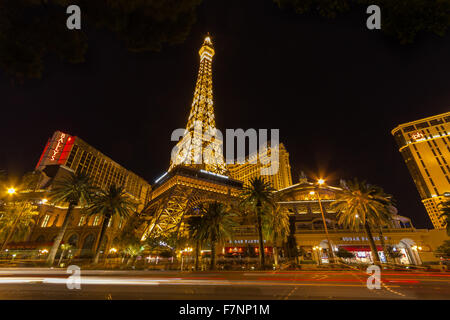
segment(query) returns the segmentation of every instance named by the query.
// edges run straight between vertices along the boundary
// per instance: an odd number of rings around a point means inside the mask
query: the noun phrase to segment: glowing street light
[[[13,187],[11,187],[7,189],[7,193],[10,195],[12,195],[16,193],[16,189]]]
[[[323,185],[325,182],[325,180],[323,179],[319,179],[318,182],[319,185]]]
[[[112,248],[108,251],[111,253],[116,253],[117,251],[117,249],[116,248]]]
[[[44,204],[48,202],[48,199],[45,199],[45,198],[41,200],[41,204]]]

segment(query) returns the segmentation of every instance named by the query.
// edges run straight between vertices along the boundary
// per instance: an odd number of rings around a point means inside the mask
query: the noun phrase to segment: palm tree
[[[450,236],[450,200],[445,202],[444,202],[440,205],[442,214],[441,212],[440,218],[444,218],[446,225],[447,234]]]
[[[4,226],[3,231],[9,230],[0,249],[2,251],[11,239],[22,239],[27,234],[31,235],[33,225],[35,225],[37,221],[29,221],[30,215],[34,217],[37,213],[32,202],[28,199],[18,199],[14,200],[15,196],[12,200],[7,203],[3,202],[3,206],[8,208],[6,211],[10,213],[2,216],[2,217],[7,219],[3,221]],[[19,189],[23,191],[31,191],[35,192],[39,187],[44,175],[41,171],[34,171],[24,175],[21,182]],[[27,233],[18,235],[17,232],[24,231],[24,226]],[[1,171],[0,173],[0,182],[1,180]]]
[[[128,218],[134,209],[136,209],[136,204],[126,193],[123,187],[113,184],[105,191],[100,189],[93,197],[90,205],[88,209],[88,215],[99,215],[103,217],[102,225],[98,243],[93,263],[97,264],[99,259],[101,250],[105,237],[106,230],[111,219],[115,216],[122,218]]]
[[[59,247],[64,236],[74,209],[77,206],[87,206],[90,202],[93,194],[96,189],[91,185],[89,177],[87,175],[80,173],[74,173],[70,172],[68,176],[56,182],[50,192],[50,200],[55,204],[68,204],[67,212],[60,230],[53,244],[47,259],[48,264],[52,265]]]
[[[277,204],[273,210],[271,207],[265,207],[269,210],[265,210],[265,214],[263,216],[263,232],[267,238],[271,239],[273,246],[273,253],[275,268],[278,268],[278,249],[277,245],[278,239],[281,239],[283,242],[287,240],[290,232],[289,214],[286,210],[281,210],[280,206]]]
[[[235,219],[236,217],[234,213],[227,208],[224,204],[218,202],[214,202],[209,204],[204,215],[202,228],[204,227],[201,233],[203,239],[206,239],[211,244],[211,257],[210,270],[215,270],[216,266],[216,245],[226,243],[224,242],[232,237],[233,229],[236,225]]]
[[[392,203],[392,197],[384,193],[382,189],[376,186],[368,184],[365,182],[360,182],[356,179],[352,182],[345,182],[341,184],[342,191],[337,194],[337,200],[332,205],[336,210],[338,214],[338,223],[353,230],[358,230],[361,225],[363,226],[367,235],[375,263],[380,264],[380,260],[370,227],[386,224],[390,220]]]
[[[263,206],[274,207],[274,201],[272,195],[272,193],[274,190],[269,183],[265,182],[261,177],[257,177],[250,180],[250,185],[245,187],[241,195],[243,199],[241,203],[244,207],[251,208],[255,212],[257,225],[257,229],[259,240],[259,247],[260,269],[264,269],[265,265],[265,260],[264,247],[262,227],[262,222]]]
[[[0,237],[4,247],[10,240],[15,241],[20,241],[25,239],[25,238],[30,232],[34,224],[36,223],[35,218],[39,213],[34,205],[29,201],[24,200],[20,201],[14,201],[8,202],[0,206]]]
[[[205,218],[201,215],[196,215],[188,218],[187,222],[188,226],[188,231],[189,239],[195,243],[195,269],[197,272],[199,264],[199,255],[202,242],[205,240],[206,226]]]

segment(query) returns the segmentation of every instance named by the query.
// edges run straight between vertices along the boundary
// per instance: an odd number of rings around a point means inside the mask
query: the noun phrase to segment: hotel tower
[[[443,218],[440,218],[440,205],[443,201],[450,200],[450,112],[445,113],[399,125],[392,132],[411,175],[415,183],[427,212],[433,224],[434,228],[440,229],[445,227],[445,222]]]

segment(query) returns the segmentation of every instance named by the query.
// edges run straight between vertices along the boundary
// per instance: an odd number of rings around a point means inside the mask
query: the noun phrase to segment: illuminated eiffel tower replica
[[[168,171],[157,180],[151,195],[151,199],[145,210],[140,215],[140,226],[139,230],[144,241],[147,237],[167,236],[174,232],[178,233],[184,224],[183,217],[195,214],[195,211],[199,204],[217,201],[225,203],[229,203],[237,200],[243,183],[229,178],[223,155],[221,137],[216,136],[216,132],[214,112],[212,82],[212,60],[215,53],[211,40],[208,35],[199,51],[200,59],[200,66],[194,96],[186,129],[182,138],[177,144],[172,152],[171,161]]]

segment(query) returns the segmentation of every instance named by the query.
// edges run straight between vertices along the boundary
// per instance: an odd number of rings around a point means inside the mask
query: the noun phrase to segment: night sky
[[[366,15],[364,11],[344,14],[331,21],[314,15],[298,15],[275,6],[272,1],[248,0],[244,1],[205,1],[197,12],[197,20],[186,41],[179,45],[165,46],[161,52],[131,53],[112,33],[89,29],[89,48],[85,64],[69,64],[49,56],[42,79],[13,84],[0,69],[1,124],[0,129],[0,167],[15,177],[33,169],[48,139],[56,129],[76,135],[119,163],[152,183],[168,168],[171,150],[174,144],[170,139],[171,131],[186,126],[199,64],[198,51],[207,32],[211,33],[216,52],[213,65],[213,73],[216,122],[219,129],[232,128],[280,129],[280,139],[289,150],[294,184],[298,182],[298,173],[302,170],[309,176],[326,176],[330,184],[338,184],[340,178],[348,179],[356,177],[381,186],[396,198],[399,214],[411,217],[417,228],[432,227],[411,178],[390,132],[398,124],[449,111],[450,101],[450,33],[444,39],[430,34],[419,36],[413,45],[401,45],[394,39],[365,27]]]

